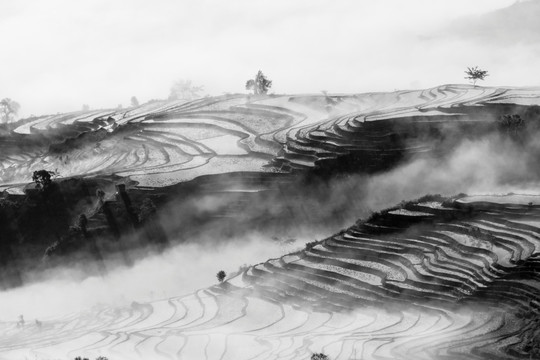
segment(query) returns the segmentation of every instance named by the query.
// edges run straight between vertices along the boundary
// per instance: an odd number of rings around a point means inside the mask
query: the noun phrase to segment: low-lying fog
[[[28,319],[67,314],[85,309],[97,304],[128,305],[133,301],[147,301],[188,294],[198,289],[218,283],[216,276],[218,271],[224,270],[228,275],[232,274],[244,265],[252,265],[303,247],[305,241],[312,241],[314,234],[306,234],[304,238],[297,238],[295,242],[288,243],[285,239],[273,239],[260,233],[248,233],[241,239],[231,239],[227,242],[213,243],[207,240],[204,244],[192,243],[174,246],[162,254],[153,254],[137,261],[132,267],[118,266],[103,277],[92,276],[82,280],[76,270],[69,268],[54,271],[51,275],[53,279],[2,292],[0,298],[0,321],[15,321],[21,313]]]
[[[104,277],[93,276],[82,280],[78,270],[66,269],[54,273],[54,279],[3,292],[0,298],[0,320],[13,320],[20,314],[30,317],[44,317],[56,314],[73,312],[99,303],[128,304],[132,301],[144,301],[187,294],[201,288],[217,283],[216,274],[221,269],[231,274],[244,264],[252,265],[302,248],[306,242],[321,239],[337,231],[329,213],[327,221],[328,227],[324,232],[325,219],[317,218],[317,226],[300,228],[290,236],[297,241],[287,242],[288,237],[273,238],[271,230],[264,233],[251,232],[247,223],[244,235],[229,239],[208,238],[174,246],[160,255],[152,254],[137,261],[132,268],[117,267]],[[396,204],[403,200],[411,200],[429,193],[451,195],[462,192],[471,194],[486,193],[538,193],[540,174],[536,165],[540,149],[540,142],[534,140],[523,144],[495,136],[476,140],[465,140],[445,158],[418,157],[386,173],[369,176],[354,176],[332,182],[326,189],[331,190],[332,196],[324,197],[329,210],[345,207],[346,218],[350,226],[358,217],[365,217],[367,213],[358,209],[379,210]],[[310,206],[324,206],[323,202],[315,202]],[[260,204],[261,209],[275,204]],[[302,223],[309,220],[302,214]]]

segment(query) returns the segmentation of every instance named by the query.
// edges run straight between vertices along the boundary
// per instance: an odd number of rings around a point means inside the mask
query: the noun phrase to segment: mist
[[[228,276],[235,273],[242,266],[255,264],[301,248],[310,238],[302,239],[289,243],[274,240],[263,234],[252,232],[240,238],[221,241],[181,244],[170,248],[161,254],[155,253],[137,260],[131,268],[117,263],[107,275],[86,277],[83,270],[71,267],[58,268],[48,274],[49,279],[33,282],[31,274],[28,279],[29,285],[2,292],[0,298],[0,321],[14,321],[20,313],[28,319],[37,318],[41,320],[50,317],[80,312],[97,305],[128,306],[134,301],[143,302],[185,295],[218,283],[216,277],[217,271],[224,270]]]
[[[129,105],[130,96],[137,96],[141,103],[156,98],[166,98],[172,84],[180,78],[190,79],[211,95],[226,93],[245,92],[244,83],[261,68],[273,82],[272,93],[315,93],[321,91],[352,93],[429,87],[447,83],[464,83],[463,72],[467,66],[477,65],[491,71],[485,85],[536,85],[530,74],[536,72],[537,41],[507,44],[503,49],[485,41],[479,41],[460,30],[470,26],[457,20],[472,17],[476,25],[485,21],[480,15],[512,5],[514,0],[438,1],[415,0],[404,2],[397,0],[373,1],[264,1],[163,1],[150,3],[143,1],[70,1],[64,0],[19,2],[9,0],[3,3],[0,18],[0,32],[13,35],[4,38],[3,67],[10,70],[0,73],[0,96],[12,98],[21,104],[20,117],[80,110],[83,103],[92,108],[116,108],[117,104]],[[513,33],[512,24],[497,23],[501,32]]]
[[[540,144],[536,138],[524,143],[516,142],[504,136],[494,135],[474,140],[464,140],[452,151],[442,158],[431,156],[419,157],[386,173],[367,178],[365,190],[367,195],[365,205],[373,209],[379,209],[395,205],[401,201],[415,199],[427,194],[438,194],[450,196],[460,193],[475,194],[504,194],[510,192],[516,193],[537,194],[540,183],[540,175],[537,165],[537,160],[540,153]]]
[[[393,206],[404,200],[410,200],[429,194],[453,195],[459,193],[479,194],[492,193],[538,193],[540,174],[535,164],[540,152],[540,142],[535,139],[523,142],[516,142],[506,137],[495,134],[481,138],[464,140],[453,150],[443,157],[432,155],[415,157],[390,171],[374,175],[356,175],[310,186],[308,192],[303,185],[289,191],[300,193],[299,198],[291,198],[289,192],[281,197],[261,197],[238,212],[240,226],[229,232],[230,220],[212,223],[197,232],[196,223],[185,223],[177,215],[195,210],[198,214],[206,214],[210,211],[219,211],[227,202],[209,195],[197,200],[187,200],[169,205],[161,220],[166,227],[175,222],[185,227],[195,229],[190,236],[162,253],[140,254],[132,267],[114,264],[106,276],[86,276],[84,267],[64,267],[47,274],[48,280],[27,278],[27,286],[3,292],[0,298],[1,318],[6,321],[18,314],[39,318],[83,310],[97,304],[125,305],[135,301],[146,301],[182,295],[217,283],[216,274],[221,269],[232,275],[241,265],[252,265],[302,249],[305,243],[327,237],[352,224],[359,218],[368,216],[370,212]],[[290,225],[282,228],[283,223],[270,223],[253,232],[254,219],[262,217],[269,218],[289,217]],[[240,180],[235,186],[244,186]]]

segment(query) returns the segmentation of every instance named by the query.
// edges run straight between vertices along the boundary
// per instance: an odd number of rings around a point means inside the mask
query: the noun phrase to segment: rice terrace
[[[179,359],[186,360],[391,360],[540,359],[540,86],[537,82],[539,1],[400,1],[244,1],[115,2],[51,0],[25,3],[8,0],[0,27],[20,37],[6,40],[8,47],[35,49],[36,64],[23,53],[10,52],[1,63],[13,71],[0,77],[0,359],[69,360]]]

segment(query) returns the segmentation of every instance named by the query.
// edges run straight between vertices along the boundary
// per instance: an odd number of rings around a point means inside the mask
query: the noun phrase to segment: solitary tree
[[[185,100],[190,101],[201,97],[200,93],[204,90],[204,86],[196,86],[192,84],[191,80],[183,80],[183,79],[175,82],[170,90],[169,100]]]
[[[32,178],[32,179],[36,184],[36,185],[39,189],[46,190],[52,183],[51,176],[55,173],[50,171],[44,170],[37,170],[39,171],[34,171]]]
[[[89,111],[90,109],[89,105],[87,104],[83,104],[82,107],[82,111]]]
[[[226,276],[226,275],[225,271],[221,270],[217,273],[216,277],[221,284],[224,280]]]
[[[489,76],[488,71],[482,70],[476,66],[472,68],[470,67],[469,66],[465,72],[467,76],[464,78],[472,81],[474,86],[478,80],[484,80],[486,76]]]
[[[137,107],[139,106],[139,102],[137,98],[138,97],[132,96],[130,100],[132,108],[133,107]]]
[[[330,360],[329,356],[323,353],[313,353],[310,359],[313,360]]]
[[[12,100],[9,98],[5,98],[0,101],[0,110],[1,122],[6,124],[10,122],[17,114],[20,108],[20,105],[16,102]]]
[[[246,89],[248,90],[252,90],[255,95],[264,94],[268,93],[268,89],[272,86],[272,81],[267,79],[265,75],[263,74],[261,70],[259,70],[255,78],[256,79],[251,79],[246,82]]]

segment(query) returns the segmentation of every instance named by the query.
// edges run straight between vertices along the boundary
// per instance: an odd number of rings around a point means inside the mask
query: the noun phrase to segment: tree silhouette
[[[216,274],[217,279],[221,284],[224,280],[226,276],[226,275],[225,271],[222,270],[220,271]]]
[[[269,91],[268,90],[272,85],[272,81],[267,79],[265,75],[263,74],[261,70],[259,70],[255,78],[256,79],[251,79],[246,82],[246,89],[249,90],[253,90],[254,95],[265,94]]]
[[[329,356],[323,353],[315,353],[311,356],[310,360],[330,360]]]
[[[138,97],[132,96],[130,100],[132,108],[133,107],[137,107],[139,106],[139,102],[137,98]]]
[[[185,100],[190,101],[201,97],[200,92],[204,90],[204,86],[196,86],[192,84],[191,80],[177,80],[173,85],[170,90],[169,100]]]
[[[34,171],[32,178],[32,179],[36,184],[37,187],[42,190],[46,190],[52,183],[51,176],[55,173],[50,171],[44,170],[37,170],[39,171]]]
[[[20,108],[20,105],[16,102],[12,100],[9,98],[5,98],[0,101],[0,110],[1,122],[6,124],[10,122],[17,114]]]
[[[476,66],[472,68],[470,67],[469,66],[465,72],[467,76],[464,78],[472,81],[474,86],[478,80],[484,80],[486,76],[489,76],[488,71],[482,70]]]

